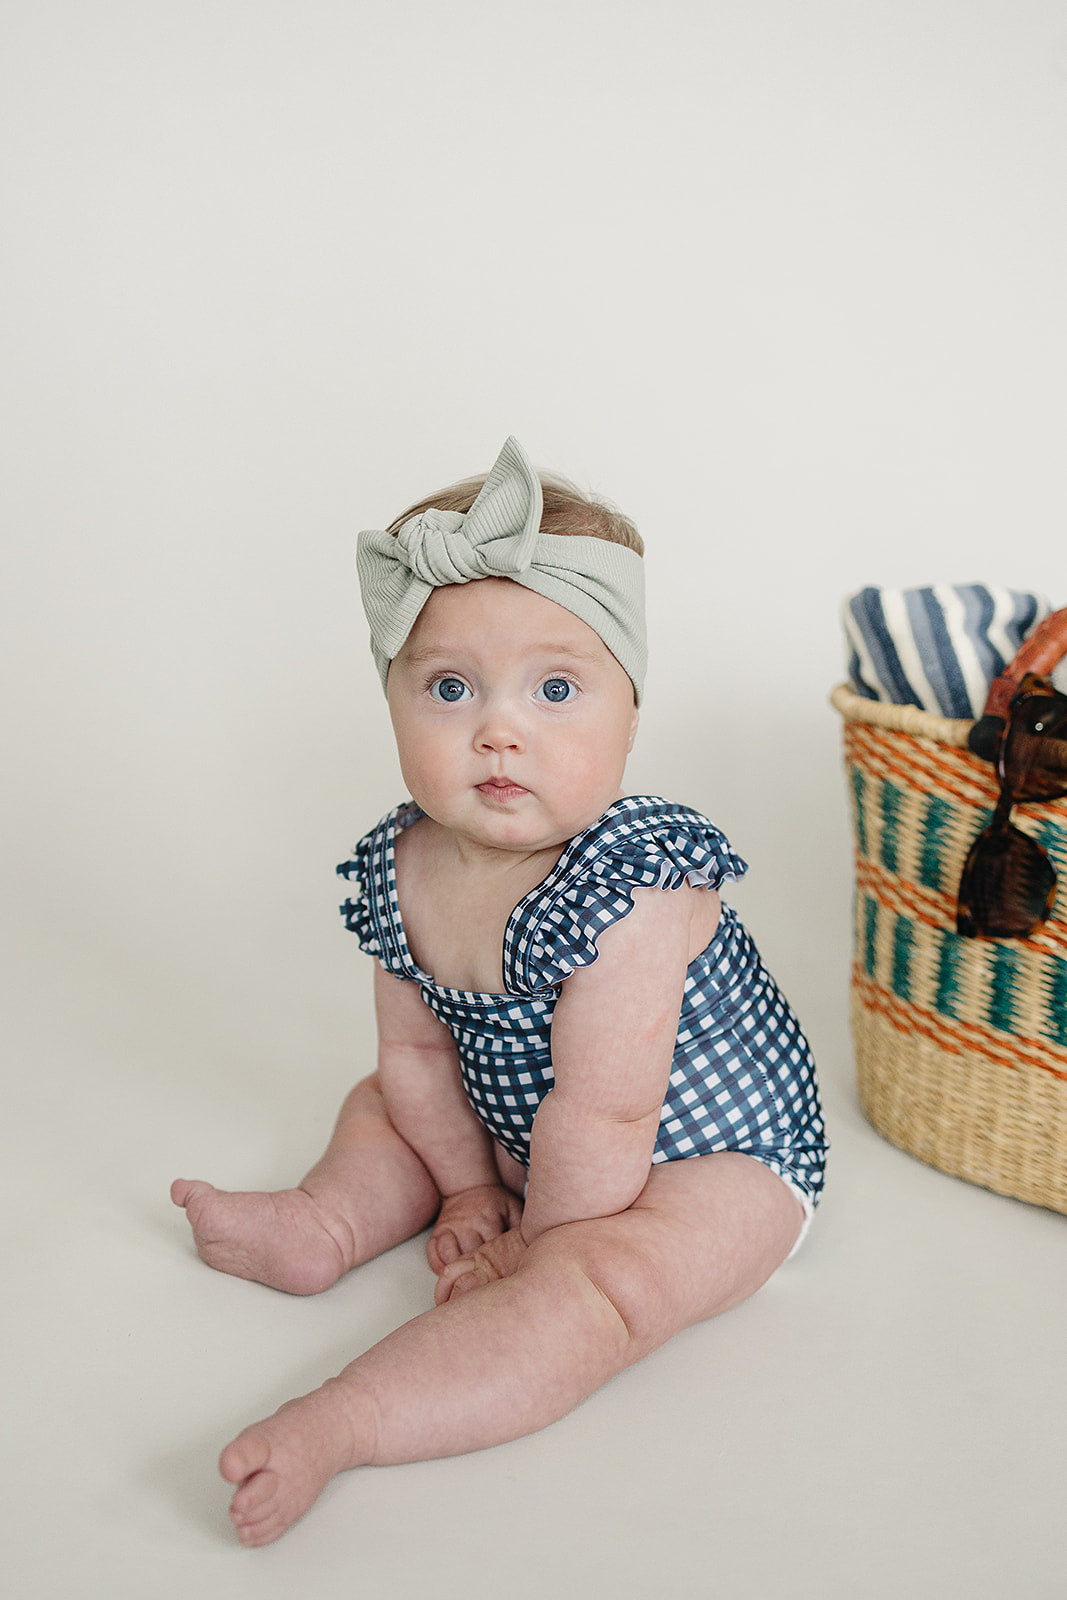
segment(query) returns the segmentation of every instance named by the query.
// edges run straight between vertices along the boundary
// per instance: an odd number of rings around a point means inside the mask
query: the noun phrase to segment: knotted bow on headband
[[[364,531],[357,538],[357,565],[365,613],[371,629],[371,647],[384,688],[390,663],[402,647],[433,588],[490,577],[509,578],[564,607],[592,627],[631,678],[639,701],[647,662],[645,633],[643,560],[634,550],[594,536],[541,534],[542,492],[539,478],[518,441],[509,437],[467,514],[431,508],[408,519],[395,535],[381,531]]]

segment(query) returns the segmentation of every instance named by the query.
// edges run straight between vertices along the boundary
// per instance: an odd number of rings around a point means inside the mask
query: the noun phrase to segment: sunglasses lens
[[[1013,798],[1017,800],[1051,799],[1067,794],[1067,697],[1060,695],[1027,695],[1013,709],[1004,751],[1004,776]]]
[[[1026,937],[1050,914],[1056,890],[1056,875],[1044,850],[1032,839],[1011,825],[983,832],[974,843],[966,861],[960,883],[957,928],[960,935],[1002,938]]]

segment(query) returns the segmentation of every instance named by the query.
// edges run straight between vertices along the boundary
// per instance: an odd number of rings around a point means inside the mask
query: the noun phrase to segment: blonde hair
[[[548,535],[592,536],[621,545],[644,556],[643,541],[634,524],[609,503],[583,493],[567,480],[553,475],[539,474],[543,497],[543,511],[539,532]],[[458,482],[418,501],[393,520],[386,531],[395,535],[408,519],[431,508],[467,513],[485,482],[485,474]]]

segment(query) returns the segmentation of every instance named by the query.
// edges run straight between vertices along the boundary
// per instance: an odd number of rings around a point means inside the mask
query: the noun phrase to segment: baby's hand
[[[440,1274],[435,1292],[435,1303],[441,1305],[451,1298],[512,1275],[520,1263],[528,1247],[517,1225],[478,1248],[470,1255],[452,1263]]]
[[[509,1229],[517,1227],[522,1215],[522,1203],[514,1193],[502,1185],[481,1185],[445,1198],[427,1248],[427,1256],[432,1269],[439,1276],[454,1263],[474,1255],[477,1250]]]

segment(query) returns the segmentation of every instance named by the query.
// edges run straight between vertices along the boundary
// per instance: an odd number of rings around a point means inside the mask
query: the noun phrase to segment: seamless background
[[[1067,21],[1053,0],[616,0],[397,0],[9,0],[0,6],[0,403],[2,407],[6,1076],[7,1379],[13,1404],[6,1563],[21,1594],[313,1593],[458,1594],[577,1592],[597,1575],[619,1596],[922,1595],[1062,1594],[1056,1521],[1065,1481],[1051,1420],[1062,1407],[1063,1221],[932,1174],[876,1139],[856,1109],[846,1025],[851,851],[830,688],[843,675],[839,601],[860,584],[991,581],[1067,599],[1064,516]],[[831,1187],[807,1251],[752,1305],[689,1335],[546,1434],[490,1455],[348,1478],[283,1546],[251,1556],[228,1542],[212,1456],[236,1427],[317,1381],[429,1300],[420,1243],[405,1246],[314,1303],[213,1276],[193,1259],[166,1186],[181,1171],[241,1188],[293,1182],[321,1146],[344,1088],[373,1062],[368,966],[339,928],[333,864],[402,791],[354,583],[354,538],[428,490],[488,466],[510,432],[535,459],[618,502],[646,536],[652,671],[629,784],[709,811],[753,867],[734,897],[812,1033],[836,1147]]]

